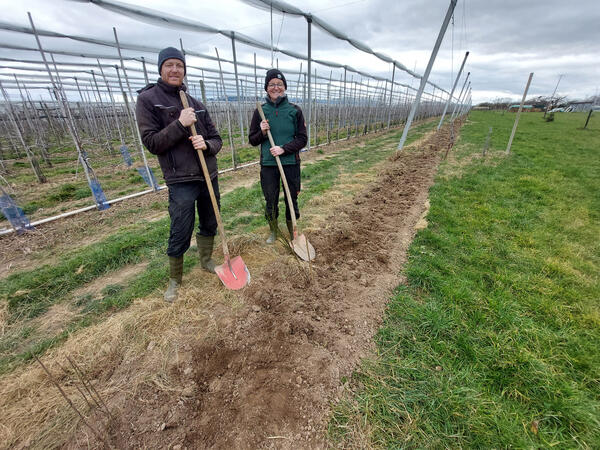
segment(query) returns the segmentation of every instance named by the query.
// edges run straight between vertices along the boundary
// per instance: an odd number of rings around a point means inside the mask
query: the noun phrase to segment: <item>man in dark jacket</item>
[[[188,95],[189,108],[183,108],[179,93],[186,90],[183,80],[186,72],[184,55],[177,48],[169,47],[160,51],[158,58],[158,68],[160,76],[156,84],[151,84],[140,90],[136,107],[137,121],[143,143],[150,152],[157,155],[164,178],[169,190],[169,213],[171,222],[167,253],[170,265],[170,279],[164,300],[171,302],[177,298],[177,291],[182,282],[183,256],[189,247],[194,227],[196,208],[199,216],[199,226],[196,238],[201,265],[205,270],[214,273],[215,264],[211,257],[217,228],[217,223],[197,151],[203,151],[216,197],[219,203],[218,171],[216,157],[222,146],[222,140],[212,122],[205,106],[200,102]],[[196,126],[198,136],[191,136],[189,128],[192,124]]]
[[[279,212],[278,206],[281,180],[275,157],[279,157],[289,188],[296,220],[300,217],[297,199],[301,184],[301,177],[299,152],[307,143],[307,131],[302,111],[299,106],[289,102],[286,94],[287,82],[283,74],[277,69],[271,69],[266,73],[264,89],[268,93],[262,106],[266,119],[262,122],[257,109],[254,112],[249,131],[249,141],[251,145],[256,146],[260,145],[260,159],[261,167],[260,176],[261,184],[266,204],[265,216],[270,227],[270,233],[266,243],[272,243],[276,240],[277,223]],[[288,202],[284,200],[286,208],[286,221],[288,230],[293,240],[293,227]],[[271,131],[275,146],[271,147],[267,134],[267,130]]]

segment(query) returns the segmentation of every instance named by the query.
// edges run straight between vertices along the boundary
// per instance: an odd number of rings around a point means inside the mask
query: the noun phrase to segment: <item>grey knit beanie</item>
[[[186,65],[184,56],[181,51],[173,47],[168,47],[163,49],[159,52],[158,59],[158,70],[159,75],[163,64],[166,60],[173,58],[178,59],[182,61],[184,65],[184,75],[186,72]]]

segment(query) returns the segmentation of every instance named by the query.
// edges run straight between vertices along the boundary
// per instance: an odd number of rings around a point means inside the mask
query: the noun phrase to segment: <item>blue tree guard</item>
[[[96,180],[90,180],[90,187],[94,196],[97,206],[97,210],[104,210],[109,208],[110,206],[102,189],[99,182]]]
[[[152,184],[150,181],[146,167],[138,167],[137,170],[138,171],[140,175],[149,186],[153,188],[158,187],[158,183],[151,168],[148,168],[149,171],[152,179]]]
[[[133,163],[132,159],[129,153],[128,148],[125,144],[120,147],[120,151],[122,155],[124,161],[129,168]]]
[[[19,235],[30,229],[34,229],[29,220],[25,215],[22,209],[18,207],[9,195],[5,193],[5,195],[0,196],[0,209],[3,215],[7,218],[11,225]]]

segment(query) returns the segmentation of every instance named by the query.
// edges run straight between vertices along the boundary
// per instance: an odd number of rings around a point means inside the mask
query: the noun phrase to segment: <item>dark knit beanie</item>
[[[186,66],[185,59],[181,51],[173,47],[168,47],[163,49],[159,52],[158,61],[158,69],[159,75],[163,64],[166,60],[171,59],[171,58],[178,59],[183,62],[184,66],[184,75],[186,72]]]
[[[277,69],[271,69],[267,71],[265,81],[264,87],[265,91],[267,91],[267,87],[270,81],[271,80],[275,78],[279,79],[279,80],[283,81],[285,89],[287,89],[287,83],[285,78],[282,72]]]

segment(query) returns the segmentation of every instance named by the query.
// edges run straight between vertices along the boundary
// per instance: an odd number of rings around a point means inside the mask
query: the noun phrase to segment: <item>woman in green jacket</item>
[[[277,223],[279,212],[278,206],[280,191],[281,179],[275,157],[279,156],[289,186],[296,220],[300,217],[297,198],[301,185],[300,159],[299,152],[307,143],[306,126],[301,108],[289,102],[286,94],[287,84],[285,77],[278,69],[271,69],[266,73],[264,88],[267,93],[265,101],[262,105],[266,120],[261,120],[258,110],[254,111],[249,132],[249,141],[251,145],[256,146],[260,145],[260,160],[261,168],[260,175],[261,185],[266,202],[265,215],[270,227],[270,234],[266,243],[273,243],[276,238]],[[291,214],[288,204],[284,199],[286,210],[286,223],[292,239],[293,237]],[[276,145],[271,147],[266,130],[270,130]]]

